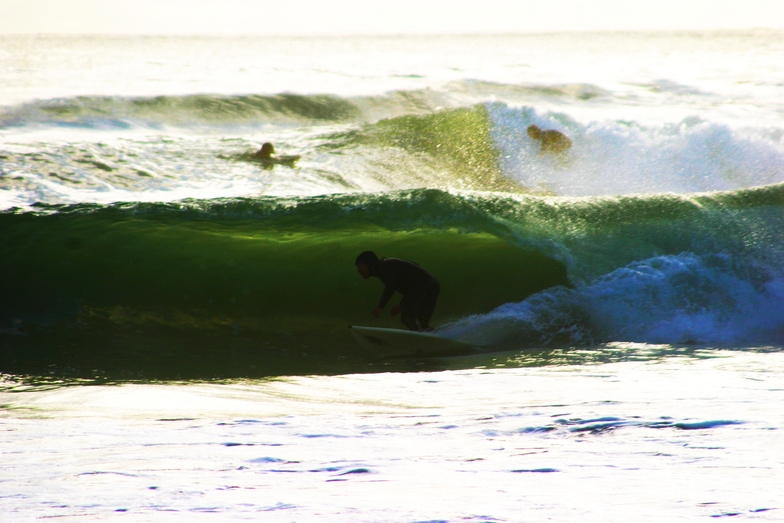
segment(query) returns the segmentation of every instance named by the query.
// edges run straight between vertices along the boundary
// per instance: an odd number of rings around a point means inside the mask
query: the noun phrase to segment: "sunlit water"
[[[139,521],[191,521],[197,519],[285,521],[664,521],[732,517],[736,520],[782,521],[783,463],[781,444],[784,359],[780,353],[704,350],[658,358],[643,346],[597,349],[596,351],[641,353],[641,361],[508,368],[510,357],[498,357],[487,366],[450,371],[287,378],[280,380],[227,384],[80,386],[3,393],[1,510],[4,521],[31,521],[41,517],[69,521],[103,521],[124,518]]]

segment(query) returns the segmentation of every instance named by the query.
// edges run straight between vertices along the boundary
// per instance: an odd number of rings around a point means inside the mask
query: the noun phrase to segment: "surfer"
[[[356,258],[355,264],[360,275],[365,279],[375,276],[381,280],[385,286],[383,293],[377,307],[373,311],[373,315],[378,318],[396,290],[404,296],[399,305],[393,306],[390,310],[392,317],[401,312],[401,322],[413,331],[427,331],[432,330],[428,324],[433,313],[440,290],[440,283],[436,278],[416,263],[396,258],[387,258],[379,259],[373,251],[365,251]]]
[[[272,159],[274,154],[275,154],[275,150],[273,144],[269,142],[265,142],[258,151],[254,154],[254,158],[264,160],[268,160]]]
[[[276,164],[281,164],[293,167],[296,162],[301,158],[299,155],[283,156],[276,156],[273,144],[269,142],[265,142],[257,152],[252,155],[253,160],[260,160],[266,169],[271,169]]]
[[[541,142],[540,154],[551,153],[558,155],[565,153],[571,148],[572,144],[571,140],[562,132],[555,130],[543,130],[535,125],[530,125],[527,129],[528,135],[533,139]]]

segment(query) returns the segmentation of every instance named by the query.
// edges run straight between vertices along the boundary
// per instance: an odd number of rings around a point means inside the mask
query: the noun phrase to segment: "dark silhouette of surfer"
[[[275,154],[275,150],[273,144],[269,142],[265,142],[258,151],[254,154],[254,158],[265,160],[271,160],[274,154]]]
[[[557,155],[562,155],[568,151],[572,146],[572,142],[566,135],[559,131],[555,130],[543,130],[535,125],[530,125],[527,129],[528,135],[533,139],[541,142],[540,154],[551,153]]]
[[[396,290],[404,296],[399,305],[393,306],[390,311],[392,316],[402,311],[401,321],[411,331],[427,331],[432,330],[429,326],[429,322],[434,310],[440,290],[440,283],[436,278],[416,263],[396,258],[387,258],[379,259],[373,251],[365,251],[356,258],[355,264],[360,275],[365,279],[375,276],[381,280],[385,286],[383,293],[377,307],[373,311],[373,315],[378,318]]]
[[[265,169],[272,169],[274,165],[278,164],[293,167],[296,162],[302,157],[298,155],[291,155],[277,156],[275,153],[275,149],[273,144],[269,142],[265,142],[257,152],[252,155],[253,160],[260,160]]]

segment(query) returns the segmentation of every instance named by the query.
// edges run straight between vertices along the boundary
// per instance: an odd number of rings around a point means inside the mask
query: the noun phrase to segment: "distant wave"
[[[391,190],[421,187],[577,196],[725,191],[784,183],[784,133],[767,127],[736,128],[690,116],[682,121],[656,125],[632,121],[580,121],[573,115],[510,102],[462,103],[509,91],[547,91],[547,96],[582,96],[587,92],[602,94],[589,86],[512,86],[463,81],[444,91],[398,91],[375,97],[306,96],[283,94],[275,96],[221,96],[203,95],[144,98],[85,97],[37,102],[0,109],[0,128],[49,126],[106,129],[156,129],[179,125],[193,131],[189,139],[158,136],[156,140],[136,135],[119,143],[109,140],[97,144],[65,140],[4,149],[0,159],[0,187],[11,191],[2,195],[8,203],[133,200],[141,191],[162,199],[168,195],[204,197],[206,184],[221,183],[220,195],[240,196],[260,193],[302,195],[334,192]],[[252,139],[262,136],[302,156],[297,177],[269,177],[252,165],[235,163],[260,144]],[[558,158],[540,154],[539,146],[525,131],[532,124],[566,133],[574,144],[568,155]],[[459,93],[471,93],[459,102],[449,100]],[[230,135],[215,137],[217,128]]]
[[[0,128],[35,125],[76,126],[92,128],[128,128],[134,126],[196,125],[245,124],[257,122],[291,122],[316,121],[341,122],[357,118],[360,110],[350,101],[327,95],[311,95],[280,94],[271,96],[255,95],[240,95],[236,96],[216,95],[161,96],[148,98],[138,98],[99,96],[83,96],[71,98],[38,101],[0,109]]]
[[[587,99],[609,94],[594,86],[578,84],[548,86],[508,85],[474,81],[449,82],[443,89],[429,90],[393,91],[384,95],[343,98],[335,95],[305,95],[286,93],[271,95],[250,94],[236,95],[201,94],[146,97],[100,96],[83,96],[34,101],[18,105],[0,107],[0,129],[29,126],[69,126],[102,129],[135,127],[222,125],[249,125],[263,123],[291,123],[320,122],[324,123],[367,122],[409,114],[428,114],[440,108],[454,108],[477,103],[486,98],[502,95],[504,99],[524,99],[533,95]],[[455,93],[467,97],[461,101],[454,100]]]

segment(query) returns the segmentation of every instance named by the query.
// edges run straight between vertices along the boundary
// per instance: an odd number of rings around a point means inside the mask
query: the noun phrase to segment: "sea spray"
[[[758,128],[734,129],[725,124],[710,122],[698,117],[689,117],[681,121],[655,125],[623,120],[581,122],[564,113],[542,112],[531,106],[515,107],[500,103],[488,104],[491,135],[498,150],[503,174],[530,189],[566,196],[585,196],[615,194],[720,191],[784,182],[784,135],[778,130],[764,127]],[[539,155],[539,145],[527,137],[526,128],[531,124],[564,132],[572,139],[574,145],[566,158],[555,158]]]
[[[779,312],[784,306],[784,296],[781,275],[761,285],[745,279],[733,271],[726,256],[698,257],[691,253],[657,257],[623,267],[575,289],[559,287],[542,291],[521,302],[504,304],[490,313],[468,317],[441,327],[442,335],[458,338],[492,350],[591,346],[616,340],[655,344],[736,347],[740,346],[781,344],[784,340],[784,323]]]

